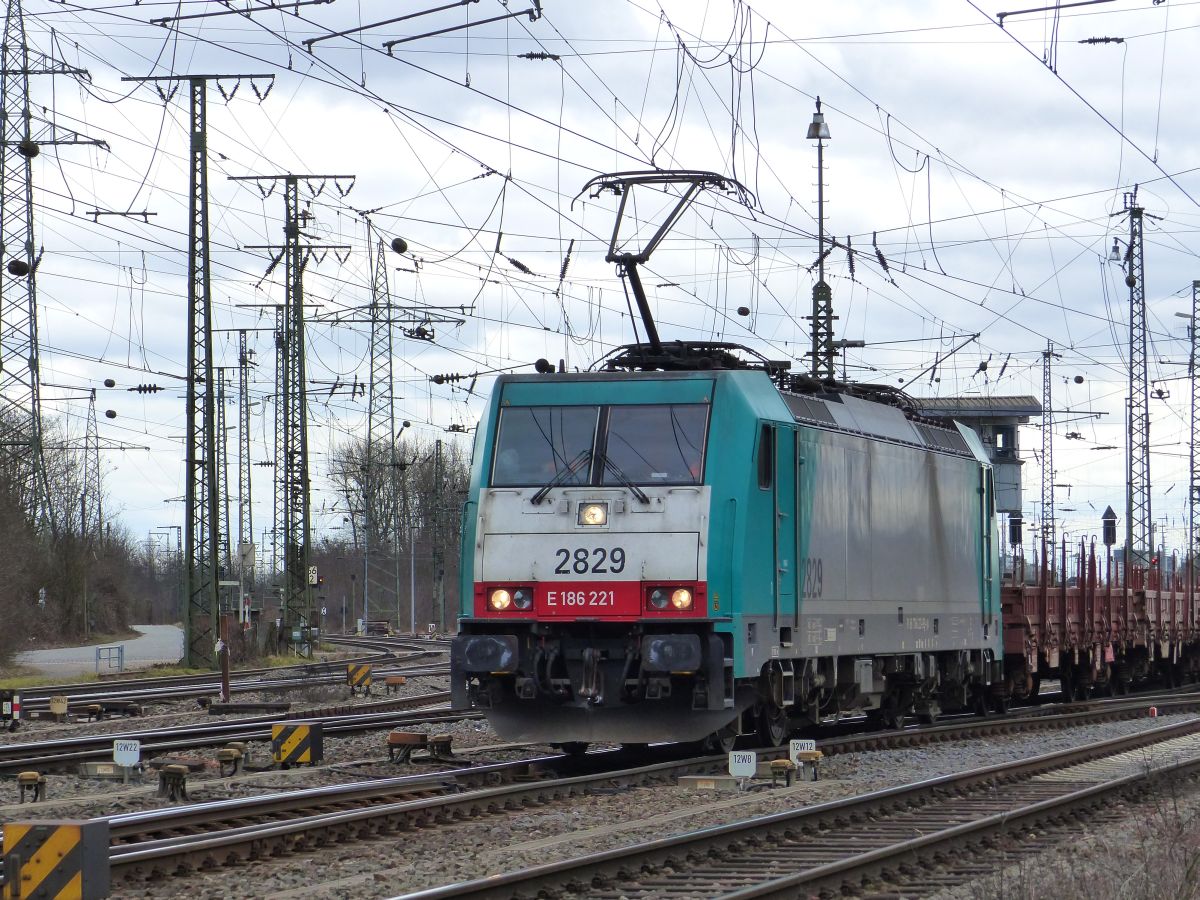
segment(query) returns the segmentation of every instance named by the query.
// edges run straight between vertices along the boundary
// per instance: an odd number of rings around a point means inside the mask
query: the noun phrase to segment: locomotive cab
[[[712,377],[670,376],[649,380],[601,374],[501,379],[488,423],[480,429],[473,466],[473,508],[468,510],[464,555],[472,578],[462,586],[467,599],[452,652],[453,705],[483,707],[500,734],[510,739],[643,742],[663,739],[664,729],[678,739],[699,739],[723,726],[734,714],[729,644],[718,632],[708,590],[708,552],[711,491],[704,478],[711,431]]]

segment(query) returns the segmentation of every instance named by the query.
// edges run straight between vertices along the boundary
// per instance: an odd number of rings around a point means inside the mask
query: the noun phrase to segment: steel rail
[[[285,721],[322,721],[324,734],[338,734],[392,727],[403,722],[448,721],[480,717],[479,713],[451,712],[445,705],[449,692],[436,692],[417,696],[376,702],[364,711],[359,706],[350,713],[344,706],[335,710],[314,710],[242,718],[235,721],[188,725],[174,728],[113,732],[39,742],[16,743],[0,746],[0,773],[55,767],[111,756],[113,740],[136,739],[142,743],[144,752],[166,752],[216,746],[232,741],[270,740],[270,725]],[[413,711],[400,718],[395,714],[406,711]]]
[[[540,891],[559,896],[565,887],[616,883],[624,873],[636,873],[665,866],[679,867],[691,860],[702,860],[740,843],[760,845],[778,835],[814,830],[837,823],[911,809],[937,797],[1032,777],[1041,773],[1115,755],[1200,731],[1200,717],[1183,722],[1086,746],[944,776],[801,809],[728,824],[484,878],[405,894],[403,900],[444,900],[448,898],[502,898],[538,896]],[[624,889],[612,887],[614,894]]]
[[[143,842],[113,849],[112,862],[115,877],[144,878],[184,870],[245,861],[285,852],[299,852],[331,842],[356,840],[371,836],[515,807],[586,794],[600,786],[668,779],[684,772],[714,772],[726,765],[724,755],[677,759],[629,769],[603,768],[598,772],[539,782],[488,788],[462,794],[376,804],[369,808],[319,813],[287,822],[244,825],[219,831]],[[968,777],[979,780],[998,779],[1001,772],[1045,770],[1084,757],[1155,742],[1165,734],[1200,729],[1199,719],[1086,748],[1063,751],[1013,766],[996,766]],[[441,772],[418,776],[424,787],[433,779],[479,778],[479,773],[465,772]],[[966,783],[966,774],[920,783],[920,790],[928,791],[953,782]],[[552,767],[579,764],[580,758],[556,757],[545,763]],[[900,732],[873,736],[877,744],[907,737]],[[157,812],[160,826],[169,829],[170,811]],[[828,752],[837,752],[843,741],[822,742]],[[1031,727],[1046,727],[1049,721],[1044,717],[1030,721]],[[612,762],[620,762],[624,754],[610,752]],[[890,792],[877,792],[873,797],[888,796]],[[194,816],[185,824],[195,826]],[[610,754],[586,754],[598,758]],[[395,790],[395,784],[380,789]]]
[[[764,884],[720,894],[721,900],[749,900],[753,898],[793,898],[799,894],[859,885],[866,879],[901,870],[907,864],[918,865],[930,855],[961,844],[977,843],[993,835],[1004,833],[1009,834],[1041,826],[1070,812],[1097,807],[1111,801],[1114,795],[1128,795],[1146,791],[1165,778],[1183,776],[1191,777],[1200,771],[1200,755],[1196,757],[1082,788],[1066,794],[988,816],[792,875],[775,879]]]
[[[115,681],[42,686],[31,691],[22,691],[22,705],[25,710],[48,708],[50,697],[62,695],[83,702],[100,697],[117,700],[156,700],[184,698],[214,693],[220,690],[220,673],[204,673],[195,675],[144,678]],[[392,653],[380,653],[362,657],[306,665],[234,671],[231,689],[235,691],[260,690],[315,683],[344,677],[346,666],[351,663],[377,665],[400,666],[433,656],[441,655],[441,651],[425,649],[398,656]],[[285,674],[294,670],[300,670],[291,675]]]

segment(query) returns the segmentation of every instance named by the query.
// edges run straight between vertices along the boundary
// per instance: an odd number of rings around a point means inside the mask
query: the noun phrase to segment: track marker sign
[[[798,757],[801,752],[810,752],[816,750],[816,741],[809,739],[794,739],[789,742],[789,757],[792,763],[798,763]]]
[[[730,775],[737,778],[752,778],[757,772],[757,754],[753,751],[731,751],[728,758],[728,770]]]
[[[140,761],[140,741],[135,739],[123,740],[118,739],[113,742],[113,762],[117,765],[127,767],[137,766]]]
[[[113,763],[122,768],[122,783],[128,783],[130,769],[136,767],[140,764],[140,741],[135,739],[118,739],[113,741]]]

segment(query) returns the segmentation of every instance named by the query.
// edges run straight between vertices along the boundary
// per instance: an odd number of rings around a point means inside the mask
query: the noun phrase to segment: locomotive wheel
[[[880,727],[886,730],[897,730],[902,727],[903,719],[903,713],[894,695],[885,695],[878,712]]]
[[[930,700],[925,707],[917,711],[917,718],[919,723],[926,725],[934,725],[940,713],[940,704],[935,700]]]
[[[733,750],[738,734],[736,723],[730,723],[712,734],[702,742],[703,749],[716,753],[728,753]]]
[[[972,693],[970,706],[972,711],[976,716],[983,717],[988,714],[988,700],[986,690],[981,688],[975,688]]]
[[[763,704],[756,713],[757,735],[761,745],[775,747],[782,746],[786,740],[789,732],[788,718],[785,711],[771,704]]]
[[[562,743],[560,747],[563,753],[570,756],[580,756],[587,752],[589,746],[588,742],[571,741]]]

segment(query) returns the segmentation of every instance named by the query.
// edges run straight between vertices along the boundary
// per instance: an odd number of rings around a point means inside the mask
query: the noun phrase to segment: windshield
[[[573,472],[566,472],[582,454],[590,455],[593,450],[599,414],[598,406],[561,406],[557,407],[511,407],[503,409],[501,414],[491,484],[495,486],[541,486],[561,477],[560,485],[580,485],[588,483],[590,467],[585,464],[576,466]]]
[[[604,470],[602,483],[606,485],[620,484],[624,478],[635,484],[697,484],[702,476],[708,406],[699,404],[681,405],[623,406],[610,407],[605,454],[607,465]]]

